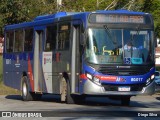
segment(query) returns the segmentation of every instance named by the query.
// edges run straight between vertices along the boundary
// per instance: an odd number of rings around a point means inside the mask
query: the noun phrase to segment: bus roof
[[[47,15],[38,16],[33,20],[35,21],[49,19],[54,19],[67,16],[74,15],[82,13],[83,12],[58,12],[58,13]]]
[[[86,16],[88,16],[86,15],[90,13],[86,12],[58,12],[58,13],[46,15],[38,16],[34,19],[32,20],[34,21],[29,22],[25,22],[17,24],[9,25],[5,26],[5,30],[9,30],[21,28],[26,27],[31,27],[41,25],[50,24],[54,22],[54,20],[59,20],[61,18],[69,16],[76,16],[74,17],[78,16],[80,17],[81,15]]]
[[[130,11],[122,9],[118,10],[98,10],[94,12],[59,12],[54,14],[47,15],[37,16],[34,20],[30,22],[26,22],[18,24],[9,25],[5,26],[5,30],[9,30],[21,28],[26,27],[31,27],[40,25],[51,24],[55,21],[53,20],[60,20],[60,18],[65,18],[63,17],[71,16],[76,19],[77,18],[85,19],[89,14],[92,13],[98,13],[113,14],[131,14],[142,15],[147,14],[149,13],[140,12]],[[84,17],[85,15],[85,18]]]

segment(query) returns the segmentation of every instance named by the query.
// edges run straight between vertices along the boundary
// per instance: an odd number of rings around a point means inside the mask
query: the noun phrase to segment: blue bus
[[[148,13],[130,11],[126,10],[112,10],[106,11],[101,10],[93,12],[77,12],[73,13],[65,12],[60,12],[59,13],[36,17],[33,21],[10,25],[5,26],[4,33],[5,31],[5,38],[3,60],[3,77],[5,85],[22,91],[22,97],[24,101],[37,100],[41,98],[42,94],[57,94],[61,96],[61,101],[65,101],[67,103],[78,103],[83,101],[88,96],[104,96],[113,99],[121,100],[122,105],[129,105],[131,96],[142,95],[150,95],[154,94],[155,88],[154,76],[155,70],[155,52],[154,25],[152,16]]]

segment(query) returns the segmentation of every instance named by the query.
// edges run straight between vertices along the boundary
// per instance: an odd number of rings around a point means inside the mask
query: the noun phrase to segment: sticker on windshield
[[[142,63],[142,58],[132,58],[132,64],[142,64],[143,62]]]
[[[125,64],[131,64],[131,58],[129,57],[125,57],[125,61],[124,59]]]

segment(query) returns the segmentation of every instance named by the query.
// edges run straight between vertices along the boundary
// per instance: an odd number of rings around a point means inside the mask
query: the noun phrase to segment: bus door
[[[80,46],[80,34],[81,22],[79,21],[74,21],[73,24],[73,31],[72,35],[73,33],[71,52],[71,93],[79,93],[79,77],[81,69],[82,61],[81,63]]]
[[[24,68],[23,65],[24,65],[23,60],[23,45],[24,37],[23,39],[24,33],[23,29],[17,29],[16,31],[15,29],[14,35],[15,39],[14,41],[13,54],[12,59],[13,67],[12,71],[13,73],[12,80],[14,77],[14,79],[16,78],[18,80],[22,79],[21,78],[21,74]],[[13,84],[12,82],[13,88],[20,89],[20,82],[18,82],[15,80],[14,80]]]
[[[37,30],[36,28],[35,32],[35,36],[34,51],[34,57],[33,55],[34,61],[33,60],[34,64],[34,67],[33,65],[34,69],[33,71],[34,85],[34,91],[37,92],[42,92],[43,90],[43,79],[42,64],[42,56],[43,46],[43,42],[45,37],[44,35],[44,31],[43,29],[41,30],[42,29],[38,30],[40,29]]]

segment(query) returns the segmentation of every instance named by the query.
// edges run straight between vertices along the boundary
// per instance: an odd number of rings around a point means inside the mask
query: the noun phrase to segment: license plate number
[[[126,87],[122,86],[124,87],[118,87],[118,91],[130,91],[130,87],[124,86]]]

